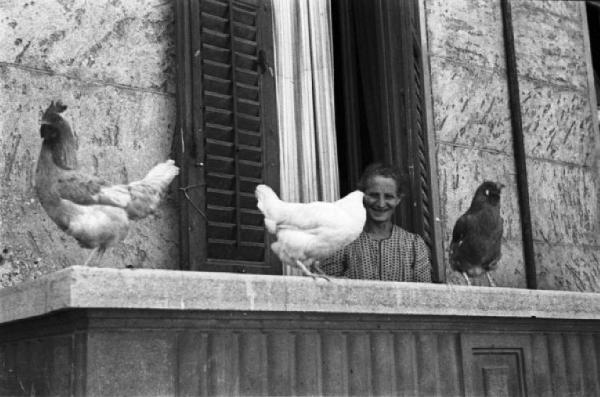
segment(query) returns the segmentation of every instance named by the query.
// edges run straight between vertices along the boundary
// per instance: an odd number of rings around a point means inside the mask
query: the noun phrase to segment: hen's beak
[[[500,190],[506,187],[507,186],[501,183],[497,183],[497,186],[499,190]]]

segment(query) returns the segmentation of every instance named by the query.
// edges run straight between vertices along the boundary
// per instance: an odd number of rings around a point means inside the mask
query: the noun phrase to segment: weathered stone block
[[[578,14],[579,2],[551,1],[547,2],[533,1],[520,1],[513,4],[512,11],[515,40],[515,49],[519,74],[528,78],[545,81],[556,85],[573,87],[584,91],[587,90],[587,76],[585,50],[583,37],[583,25]]]
[[[115,183],[126,183],[141,178],[153,165],[169,157],[174,130],[175,102],[173,96],[138,90],[124,89],[105,85],[84,83],[79,80],[0,65],[0,96],[5,99],[0,105],[0,122],[4,135],[0,143],[0,176],[3,186],[0,196],[2,226],[0,230],[0,241],[3,247],[10,246],[21,265],[31,267],[31,276],[71,265],[82,264],[89,252],[79,247],[73,239],[58,229],[41,208],[34,193],[35,170],[40,147],[39,122],[43,111],[51,101],[60,98],[69,106],[64,115],[70,122],[79,142],[78,154],[81,170]],[[177,243],[178,233],[174,195],[171,191],[155,216],[133,223],[128,237],[123,244],[108,251],[102,263],[103,266],[119,266],[174,267],[178,257]]]
[[[539,288],[544,289],[576,291],[595,292],[600,292],[600,245],[592,246],[581,245],[577,246],[568,244],[557,244],[542,242],[536,242],[535,246],[537,273]]]
[[[64,1],[54,0],[31,2],[11,0],[2,2],[2,12],[0,16],[0,61],[46,70],[85,80],[99,80],[104,82],[174,92],[174,37],[174,3],[160,0],[125,0],[88,2],[83,0]]]
[[[487,0],[456,0],[452,1],[440,0],[427,0],[426,5],[427,33],[429,42],[429,48],[432,54],[466,64],[470,64],[492,69],[505,68],[502,28],[502,20],[500,10],[500,3]]]
[[[513,10],[524,11],[536,10],[536,12],[541,12],[564,18],[571,20],[577,20],[579,17],[578,2],[566,0],[511,0]]]
[[[528,169],[529,191],[533,233],[534,239],[552,244],[590,244],[600,246],[600,215],[598,205],[597,187],[593,168],[571,166],[545,161],[529,159],[527,163]]]
[[[431,57],[432,75],[432,88],[434,104],[434,121],[437,139],[441,141],[451,142],[455,144],[488,148],[506,152],[512,152],[512,137],[506,78],[503,72],[499,74],[474,66],[454,62],[443,58]]]
[[[522,117],[526,155],[534,157],[557,160],[584,165],[591,165],[594,158],[594,140],[592,123],[597,122],[596,116],[592,114],[589,101],[589,97],[586,92],[563,88],[530,80],[521,80],[520,85],[521,93]]]

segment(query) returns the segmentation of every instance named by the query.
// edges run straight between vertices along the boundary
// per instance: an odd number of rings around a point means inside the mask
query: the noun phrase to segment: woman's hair
[[[366,167],[359,180],[357,186],[363,193],[366,189],[368,181],[375,176],[379,176],[393,179],[396,183],[398,197],[402,197],[406,192],[406,188],[407,180],[404,174],[400,170],[399,168],[393,165],[381,163],[377,162],[378,163],[373,163]]]

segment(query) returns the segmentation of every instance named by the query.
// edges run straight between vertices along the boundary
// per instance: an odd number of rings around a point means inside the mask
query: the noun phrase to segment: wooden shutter
[[[400,3],[405,7],[404,11],[405,28],[403,33],[405,49],[405,63],[407,104],[407,122],[409,154],[408,158],[409,164],[409,175],[411,182],[411,196],[413,208],[413,223],[415,230],[420,233],[432,251],[434,246],[433,222],[431,204],[431,186],[428,156],[428,142],[427,138],[425,106],[423,83],[422,55],[421,42],[417,1],[413,0]]]
[[[404,56],[404,84],[406,120],[406,131],[407,163],[411,189],[409,202],[413,231],[421,235],[430,249],[433,268],[437,269],[435,246],[434,221],[432,203],[431,175],[429,161],[424,90],[423,53],[421,46],[421,35],[419,9],[417,0],[397,2],[401,8],[402,22],[402,52]]]
[[[265,273],[281,273],[281,265],[272,260],[261,213],[257,210],[254,190],[257,184],[266,183],[278,191],[278,146],[275,122],[275,96],[273,74],[273,54],[270,3],[265,0],[189,0],[178,2],[178,106],[181,137],[180,159],[185,170],[182,176],[182,209],[182,260],[184,268],[195,270]]]

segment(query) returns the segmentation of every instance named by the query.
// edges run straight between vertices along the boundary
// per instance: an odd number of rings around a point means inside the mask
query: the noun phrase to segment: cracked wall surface
[[[2,130],[0,145],[0,246],[1,254],[0,281],[6,285],[71,265],[82,264],[89,252],[79,247],[72,238],[61,232],[45,214],[34,193],[34,179],[36,163],[40,148],[39,123],[42,113],[52,100],[61,99],[68,107],[64,115],[69,120],[78,140],[80,167],[85,171],[116,183],[130,182],[142,177],[154,164],[170,157],[176,110],[175,106],[174,17],[173,2],[161,0],[103,0],[91,2],[80,0],[55,0],[25,1],[10,0],[2,2],[0,9],[0,92],[0,123]],[[129,235],[123,243],[107,252],[100,266],[114,267],[175,268],[178,261],[178,232],[175,193],[171,190],[155,216],[133,223]]]
[[[597,119],[593,114],[590,92],[583,16],[579,2],[512,0],[512,11],[526,157],[535,254],[539,288],[587,291],[600,291],[600,221],[599,204],[600,182],[597,162],[598,154]],[[444,248],[447,252],[454,222],[469,206],[474,190],[485,179],[497,180],[507,185],[503,192],[501,208],[504,221],[503,256],[495,276],[499,286],[526,287],[525,271],[508,95],[500,2],[489,0],[426,0],[425,6],[432,81],[433,109]],[[449,283],[464,283],[460,276],[446,265]],[[481,278],[476,284],[487,284]]]

